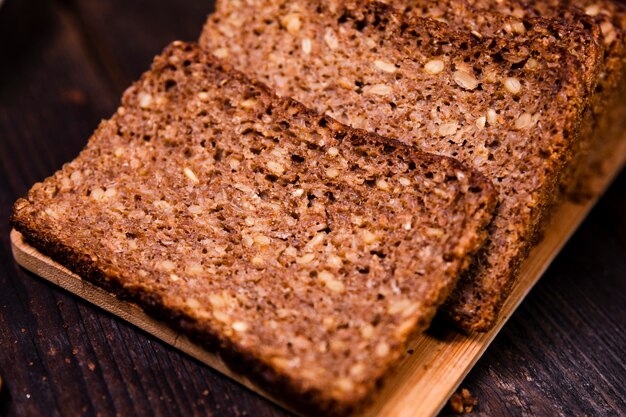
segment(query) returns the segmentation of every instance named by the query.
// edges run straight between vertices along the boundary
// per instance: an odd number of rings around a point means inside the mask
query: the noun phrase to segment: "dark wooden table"
[[[10,250],[8,219],[13,201],[37,181],[43,179],[76,155],[98,123],[112,113],[124,88],[150,65],[151,58],[173,39],[194,40],[211,8],[211,1],[89,0],[7,0],[0,10],[0,371],[5,384],[0,400],[0,416],[76,416],[80,415],[161,416],[222,415],[283,416],[285,412],[205,366],[114,317],[24,271],[14,263]],[[476,415],[626,416],[626,173],[621,175],[462,385],[480,398]]]

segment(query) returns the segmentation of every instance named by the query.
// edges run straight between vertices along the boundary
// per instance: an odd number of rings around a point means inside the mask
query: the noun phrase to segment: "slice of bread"
[[[626,91],[626,41],[623,34],[626,29],[626,6],[618,1],[608,0],[441,0],[388,0],[390,4],[412,17],[430,17],[444,22],[456,29],[472,30],[484,34],[493,33],[495,28],[499,36],[517,37],[516,27],[532,26],[537,19],[563,19],[573,29],[564,33],[562,39],[572,45],[570,50],[584,57],[593,54],[585,44],[585,37],[579,37],[580,33],[589,32],[589,39],[596,39],[603,48],[602,64],[598,75],[597,90],[592,99],[587,120],[581,127],[581,140],[577,160],[568,174],[563,188],[571,197],[578,198],[588,195],[589,182],[598,171],[603,171],[603,163],[606,159],[606,153],[611,151],[622,137],[622,133],[626,128],[626,102],[623,98]],[[507,17],[514,20],[506,26],[497,23]]]
[[[490,229],[490,238],[453,296],[447,311],[459,326],[473,330],[485,330],[492,325],[539,228],[558,186],[563,169],[576,149],[581,121],[589,100],[588,70],[582,67],[580,59],[563,46],[560,34],[570,28],[561,21],[549,21],[527,30],[516,39],[490,38],[450,29],[447,25],[430,19],[408,18],[397,13],[389,6],[374,2],[359,3],[326,1],[234,1],[217,1],[217,13],[209,17],[201,38],[201,46],[230,61],[238,68],[261,79],[285,96],[290,96],[347,124],[397,138],[431,152],[453,156],[477,168],[493,181],[499,191],[500,205]]]
[[[253,82],[193,44],[175,42],[156,59],[150,71],[125,92],[121,106],[111,119],[102,123],[80,155],[15,203],[12,223],[34,246],[85,278],[136,303],[221,353],[230,365],[298,408],[325,414],[344,414],[362,401],[401,354],[409,334],[425,328],[484,239],[496,202],[494,187],[480,174],[468,169],[452,158],[421,153],[401,143],[347,127],[292,100],[279,98],[260,83]]]

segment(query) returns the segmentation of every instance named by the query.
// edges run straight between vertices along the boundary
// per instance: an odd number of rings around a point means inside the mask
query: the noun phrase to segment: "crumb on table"
[[[466,388],[462,388],[460,392],[454,393],[449,400],[449,404],[452,411],[458,414],[467,414],[472,413],[473,409],[478,403],[478,399],[472,395],[470,391]]]

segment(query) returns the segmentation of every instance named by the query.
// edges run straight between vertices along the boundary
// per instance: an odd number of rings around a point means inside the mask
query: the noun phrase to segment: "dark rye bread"
[[[579,156],[575,163],[576,167],[567,175],[572,179],[566,182],[565,191],[573,197],[579,197],[588,195],[589,180],[597,173],[603,171],[603,163],[621,139],[626,128],[626,101],[623,97],[626,90],[626,40],[623,35],[626,28],[626,6],[618,1],[607,0],[417,0],[388,0],[399,10],[411,16],[428,17],[444,21],[452,27],[483,32],[490,30],[490,16],[496,14],[509,17],[518,22],[508,26],[500,35],[508,33],[514,36],[516,24],[527,24],[535,18],[560,19],[565,20],[572,27],[593,32],[600,32],[603,49],[602,65],[597,84],[597,91],[592,100],[586,122],[582,124]],[[569,30],[563,38],[570,39],[576,34]],[[576,47],[569,50],[575,49],[585,54],[585,48]],[[590,26],[589,20],[595,23]]]
[[[499,192],[500,203],[486,244],[452,296],[445,311],[454,322],[465,329],[486,330],[492,325],[540,226],[560,180],[560,175],[575,148],[582,115],[589,102],[589,92],[579,59],[561,46],[557,21],[528,30],[518,40],[478,37],[468,32],[451,30],[447,25],[430,19],[408,18],[398,14],[389,6],[374,2],[338,4],[332,1],[257,1],[218,1],[215,15],[209,17],[201,38],[201,46],[230,61],[238,68],[252,74],[276,89],[279,94],[292,97],[347,124],[397,138],[431,152],[454,156],[478,169],[494,182]]]
[[[328,116],[321,116],[290,99],[280,99],[261,84],[250,81],[193,44],[176,42],[155,60],[151,70],[125,92],[121,106],[111,119],[101,124],[82,153],[15,203],[12,224],[36,247],[92,282],[135,302],[217,350],[237,369],[283,400],[300,409],[327,414],[345,414],[367,397],[401,354],[409,334],[424,330],[485,237],[485,230],[495,206],[495,190],[485,178],[450,158],[421,153],[403,144],[339,124]]]
[[[581,10],[565,6],[552,11],[549,15],[538,13],[523,13],[524,1],[477,0],[388,0],[390,4],[409,17],[426,17],[435,19],[445,23],[454,29],[471,31],[475,36],[500,37],[515,39],[526,34],[527,28],[536,28],[538,24],[547,27],[553,26],[549,20],[545,20],[542,16],[549,16],[553,19],[558,19],[559,24],[552,29],[557,31],[562,46],[579,59],[588,90],[592,92],[596,87],[603,70],[601,63],[604,50],[604,40],[600,26]],[[589,149],[592,145],[593,117],[592,105],[586,112],[579,137],[572,152],[573,158],[563,174],[560,188],[565,194],[576,197],[582,194],[579,179],[586,170],[585,163],[588,158]],[[553,205],[557,206],[563,197],[555,192]],[[589,131],[584,131],[587,126]]]
[[[431,18],[446,24],[456,30],[466,30],[478,37],[500,37],[514,41],[518,41],[528,35],[533,36],[536,29],[552,31],[555,38],[560,39],[560,46],[579,59],[588,90],[594,90],[601,70],[600,62],[604,51],[602,31],[593,18],[574,8],[559,9],[562,13],[553,12],[549,17],[538,13],[520,16],[519,9],[511,4],[517,2],[493,0],[387,0],[383,2],[391,5],[408,18]]]
[[[605,73],[601,74],[600,84],[607,83],[605,90],[613,91],[615,85],[623,79],[623,71],[625,49],[624,30],[626,30],[626,6],[619,1],[607,0],[412,0],[387,0],[402,12],[414,17],[428,17],[437,19],[445,22],[453,27],[483,32],[490,29],[490,16],[496,14],[510,17],[523,24],[537,18],[565,20],[575,30],[581,30],[580,26],[591,32],[591,36],[596,37],[595,32],[599,29],[602,36],[601,42],[604,46],[604,63]],[[516,25],[514,24],[499,33],[509,32],[514,35]],[[568,40],[574,33],[570,30],[565,35]],[[596,28],[590,25],[589,20],[594,21]]]

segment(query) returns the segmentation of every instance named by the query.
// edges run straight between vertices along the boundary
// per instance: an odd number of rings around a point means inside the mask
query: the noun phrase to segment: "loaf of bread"
[[[601,55],[593,53],[587,57],[571,53],[571,44],[564,43],[561,35],[572,28],[562,20],[541,21],[514,37],[488,37],[450,28],[447,24],[429,19],[401,15],[390,6],[375,2],[351,3],[328,0],[308,1],[226,0],[217,2],[216,13],[209,17],[201,38],[201,46],[230,61],[238,68],[267,83],[283,96],[290,96],[349,125],[390,136],[428,151],[455,157],[481,171],[494,182],[499,193],[500,203],[486,243],[447,305],[446,312],[460,327],[473,330],[486,330],[494,323],[499,309],[509,292],[520,264],[527,254],[557,190],[564,168],[577,148],[578,134],[596,80],[588,75],[597,71]],[[590,38],[584,43],[592,52],[595,44]]]
[[[497,201],[494,187],[480,174],[447,157],[420,153],[402,143],[342,125],[291,100],[274,95],[263,85],[246,78],[195,45],[175,42],[156,58],[150,71],[124,93],[122,104],[112,118],[102,123],[80,155],[15,203],[12,223],[34,246],[88,280],[134,302],[223,355],[227,363],[295,407],[326,415],[348,413],[368,395],[402,353],[408,336],[425,328],[484,238]]]
[[[588,72],[590,76],[598,79],[597,84],[598,88],[581,128],[578,157],[564,179],[564,191],[576,199],[588,195],[589,180],[596,174],[603,171],[603,163],[622,138],[626,125],[626,102],[623,98],[626,88],[626,78],[624,74],[626,67],[626,42],[623,35],[626,25],[626,5],[613,0],[450,0],[388,0],[387,2],[412,17],[430,17],[441,21],[456,29],[470,30],[481,35],[515,37],[538,19],[563,19],[571,29],[561,33],[561,39],[571,45],[568,51],[584,56],[595,53],[585,42],[591,40],[599,44],[602,61],[599,73]],[[509,22],[501,24],[502,19],[508,18]]]

